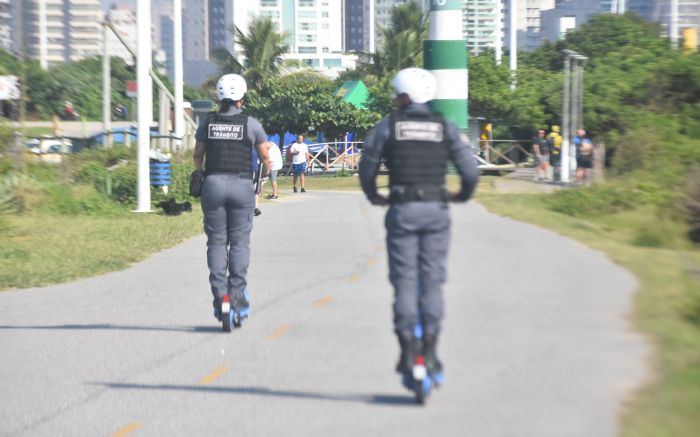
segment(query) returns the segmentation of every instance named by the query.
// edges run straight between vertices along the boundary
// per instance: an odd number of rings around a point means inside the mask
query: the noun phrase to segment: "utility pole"
[[[179,138],[181,147],[184,143],[185,126],[184,109],[183,76],[183,58],[182,35],[182,0],[173,0],[173,54],[174,78],[174,106],[173,121],[175,136]]]
[[[585,129],[583,114],[583,96],[584,87],[583,83],[584,67],[589,58],[581,55],[577,55],[575,58],[576,62],[575,66],[576,70],[576,77],[577,83],[576,88],[577,90],[575,112],[576,112],[576,119],[578,124],[577,129]],[[572,150],[572,155],[574,158],[571,166],[574,171],[577,166],[576,155]]]
[[[517,66],[517,31],[516,27],[517,15],[517,0],[510,0],[509,22],[510,54],[511,85],[511,91],[515,91],[517,80],[516,76]]]
[[[103,118],[103,147],[111,147],[111,141],[112,137],[110,133],[111,129],[111,70],[109,50],[109,29],[106,22],[102,24],[103,34]]]
[[[150,126],[152,119],[153,93],[150,72],[152,63],[151,56],[151,0],[137,0],[137,38],[138,42],[137,53],[138,113],[137,189],[137,208],[134,212],[150,212],[151,208],[149,158],[150,144]]]
[[[578,128],[583,128],[583,68],[588,58],[568,49],[562,50],[565,55],[564,66],[562,125],[561,172],[561,182],[568,182],[570,178],[570,172],[576,168],[576,160],[574,146],[572,141]],[[573,68],[573,80],[572,77],[572,66]]]
[[[678,0],[671,0],[670,26],[670,30],[669,34],[672,44],[672,48],[678,48],[679,38],[679,18],[678,20],[679,13],[679,9]]]
[[[564,49],[564,52],[566,56],[564,61],[563,84],[563,99],[562,122],[562,143],[560,152],[561,154],[561,166],[560,175],[561,181],[565,183],[569,182],[570,177],[569,154],[569,136],[570,94],[570,69],[571,55],[576,52]]]
[[[570,146],[569,157],[569,168],[571,172],[574,172],[577,166],[576,160],[575,145],[573,139],[577,136],[577,132],[580,127],[580,121],[578,118],[579,80],[579,67],[576,55],[572,56],[573,61],[572,66],[571,91],[571,100],[570,109],[571,115],[570,119],[569,142]]]

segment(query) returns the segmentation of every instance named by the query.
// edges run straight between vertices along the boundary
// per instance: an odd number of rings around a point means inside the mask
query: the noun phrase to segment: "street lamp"
[[[562,50],[565,56],[564,68],[562,127],[561,170],[561,182],[569,182],[571,169],[575,169],[576,163],[575,152],[572,146],[572,141],[573,135],[577,128],[583,125],[583,84],[582,80],[583,74],[583,66],[588,58],[572,50],[566,49]],[[572,58],[573,60],[573,82],[571,77],[572,75]]]

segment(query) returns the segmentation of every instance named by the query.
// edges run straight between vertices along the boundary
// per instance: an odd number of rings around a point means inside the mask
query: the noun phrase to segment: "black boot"
[[[426,336],[423,340],[423,347],[427,370],[431,373],[440,373],[444,370],[441,362],[438,358],[436,352],[437,340],[437,336]]]
[[[399,335],[398,338],[401,351],[400,357],[396,367],[396,373],[405,374],[411,373],[416,354],[416,339],[412,337],[405,337]]]

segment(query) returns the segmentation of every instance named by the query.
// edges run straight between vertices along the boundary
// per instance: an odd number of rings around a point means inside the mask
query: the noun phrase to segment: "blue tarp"
[[[115,143],[121,144],[125,143],[125,137],[128,133],[131,137],[131,141],[136,141],[137,137],[138,130],[136,126],[131,126],[128,128],[122,128],[120,127],[112,129],[112,141]],[[104,140],[104,133],[99,133],[93,137],[96,144],[103,144]],[[150,132],[151,136],[155,136],[160,135],[157,128],[151,128]]]

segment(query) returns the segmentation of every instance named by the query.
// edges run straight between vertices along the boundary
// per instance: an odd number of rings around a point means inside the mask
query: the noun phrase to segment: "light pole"
[[[576,161],[576,152],[575,154],[576,145],[574,139],[577,135],[577,131],[580,126],[580,121],[578,117],[579,81],[579,76],[578,55],[573,55],[571,68],[572,68],[571,80],[570,109],[570,118],[569,141],[570,148],[569,155],[569,166],[570,172],[574,172],[577,166]]]
[[[183,138],[185,133],[183,82],[183,65],[182,22],[182,0],[173,0],[173,55],[174,59],[172,60],[174,68],[174,94],[175,100],[174,105],[173,122],[175,134],[179,141],[178,149],[184,144]]]
[[[516,76],[517,68],[517,31],[516,27],[517,19],[517,0],[510,0],[509,13],[509,48],[510,50],[509,55],[511,75],[511,91],[515,91],[517,80]]]
[[[678,18],[679,14],[679,7],[678,0],[671,0],[670,11],[670,29],[669,34],[673,49],[674,48],[678,48],[679,32],[679,22]]]
[[[562,125],[561,171],[561,182],[568,182],[570,178],[570,172],[576,168],[576,157],[574,146],[572,141],[577,129],[583,126],[583,66],[589,58],[583,56],[572,50],[565,49],[561,51],[565,54],[564,67]],[[572,65],[573,67],[573,81],[572,78]]]
[[[103,147],[111,147],[111,134],[109,133],[111,130],[111,70],[109,50],[109,29],[106,23],[102,23],[103,37],[103,109]]]
[[[571,86],[570,73],[571,57],[576,54],[573,50],[564,49],[563,52],[565,54],[563,78],[563,94],[562,127],[562,137],[560,171],[560,177],[562,182],[569,182],[570,175],[569,156],[570,149],[569,148],[570,144],[569,140],[570,136],[569,130],[570,118],[570,94]]]
[[[577,134],[578,129],[584,129],[583,112],[583,80],[584,66],[588,59],[587,57],[578,54],[572,58],[575,60],[574,64],[575,80],[574,84],[576,92],[574,96],[575,100],[575,104],[572,109],[576,122],[572,124],[572,134]],[[572,150],[572,154],[571,167],[572,171],[576,169],[577,165],[575,150]]]
[[[137,207],[136,212],[151,212],[151,207],[149,159],[150,143],[150,127],[152,120],[152,109],[153,99],[152,81],[149,74],[152,65],[151,52],[151,0],[137,0],[137,33],[138,37],[137,58],[137,75],[138,97],[137,109],[138,129],[137,176]]]

